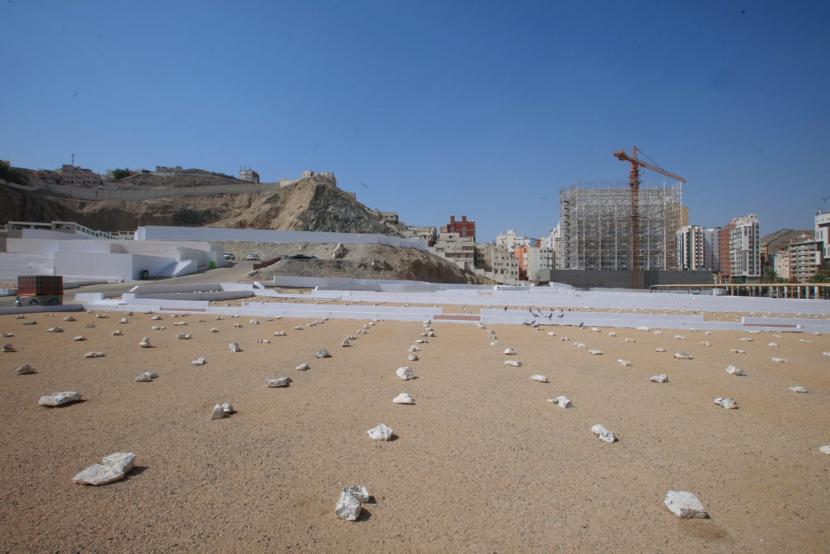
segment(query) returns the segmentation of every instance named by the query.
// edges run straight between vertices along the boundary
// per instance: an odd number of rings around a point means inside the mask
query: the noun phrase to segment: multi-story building
[[[726,282],[731,281],[732,275],[732,268],[730,254],[730,235],[734,225],[732,221],[718,230],[718,247],[721,279]]]
[[[677,269],[688,271],[695,271],[704,269],[705,252],[705,247],[704,232],[703,228],[697,225],[686,225],[677,230],[676,234],[677,246],[676,244],[677,264]]]
[[[617,182],[610,184],[601,182],[592,184],[582,183],[560,191],[561,241],[561,261],[559,268],[575,270],[632,270],[631,195],[629,187]],[[640,268],[644,270],[664,270],[676,267],[676,231],[681,225],[682,190],[679,183],[671,186],[657,186],[641,185],[639,193],[639,252]]]
[[[801,240],[791,242],[788,246],[789,267],[790,279],[799,282],[810,282],[817,272],[817,270],[820,266],[821,257],[820,244],[815,240],[805,235]]]
[[[513,253],[517,247],[530,245],[534,239],[525,236],[519,235],[511,228],[504,233],[497,235],[496,240],[496,245],[505,250]]]
[[[472,237],[463,237],[457,233],[441,232],[434,246],[431,250],[436,254],[454,263],[464,270],[472,271],[475,265],[475,253],[476,247],[475,242]]]
[[[546,276],[554,269],[554,253],[553,249],[543,246],[528,246],[526,254],[526,277],[528,281],[537,283],[541,281],[543,275]]]
[[[100,185],[102,182],[101,176],[91,170],[69,164],[64,164],[59,171],[61,184],[65,185],[87,187]]]
[[[464,238],[470,238],[475,240],[475,221],[467,219],[467,216],[462,216],[460,221],[456,220],[455,216],[450,216],[450,221],[448,225],[441,227],[441,233],[455,233]]]
[[[785,280],[790,280],[790,258],[788,250],[780,250],[773,255],[773,269],[776,277]]]
[[[428,246],[432,246],[436,243],[437,230],[435,226],[409,226],[403,231],[404,237],[413,238],[424,240]]]
[[[817,211],[815,218],[815,226],[814,239],[819,245],[821,257],[819,261],[820,265],[823,269],[830,269],[830,244],[830,212]]]
[[[736,218],[731,221],[732,227],[729,233],[729,255],[732,279],[737,277],[754,279],[761,276],[759,233],[758,217],[754,214],[750,214]]]
[[[703,251],[704,255],[703,268],[714,273],[720,272],[720,257],[719,238],[720,228],[707,228],[703,230]]]
[[[239,173],[239,179],[243,181],[260,184],[260,175],[256,171],[249,167],[247,168],[240,168]]]
[[[499,283],[515,284],[519,278],[518,260],[514,254],[494,244],[484,244],[477,249],[481,252],[480,261],[480,269],[485,277],[489,278]]]

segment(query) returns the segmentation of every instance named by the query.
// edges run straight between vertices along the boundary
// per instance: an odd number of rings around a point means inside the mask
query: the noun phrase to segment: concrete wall
[[[552,270],[542,277],[547,277],[547,281],[563,283],[582,288],[632,288],[633,276],[631,271],[571,270]],[[642,288],[647,288],[653,285],[664,284],[713,284],[713,278],[712,273],[707,271],[641,271]]]
[[[44,229],[20,229],[21,238],[51,239],[58,240],[88,239],[92,238],[83,234],[68,233],[64,232]]]
[[[0,254],[0,281],[16,284],[18,275],[54,275],[54,265],[51,257],[36,255],[25,253],[12,253],[4,252]]]
[[[340,243],[383,244],[396,247],[415,248],[421,250],[427,250],[426,242],[416,239],[406,239],[394,236],[375,234],[265,230],[255,229],[234,229],[203,227],[141,226],[136,233],[136,240],[153,240],[228,241],[282,243]]]
[[[110,280],[129,280],[133,278],[133,256],[129,254],[121,254],[86,252],[79,252],[59,250],[54,255],[55,274],[70,278],[79,277],[87,278],[92,277],[104,278]]]

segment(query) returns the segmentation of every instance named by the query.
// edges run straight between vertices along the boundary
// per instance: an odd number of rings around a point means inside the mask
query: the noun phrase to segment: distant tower
[[[75,164],[75,155],[73,152],[71,155],[71,165],[74,166]]]

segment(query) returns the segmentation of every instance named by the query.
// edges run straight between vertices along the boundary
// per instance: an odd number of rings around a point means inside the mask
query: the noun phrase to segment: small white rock
[[[658,375],[654,375],[648,379],[652,382],[659,383],[664,383],[668,382],[668,378],[666,374],[656,374]]]
[[[382,423],[379,423],[376,427],[371,429],[366,432],[372,440],[379,441],[389,441],[393,437],[394,433],[393,429]]]
[[[126,474],[134,468],[135,453],[119,453],[121,452],[108,455],[103,458],[100,464],[94,464],[86,468],[74,476],[73,481],[78,484],[97,486],[103,485],[123,479]]]
[[[404,392],[399,394],[393,399],[393,403],[398,404],[412,405],[416,403],[413,398],[409,394]]]
[[[410,380],[415,378],[414,372],[412,370],[409,366],[403,366],[396,369],[396,375],[399,379],[404,380]]]
[[[515,349],[509,347],[504,350],[504,354],[507,355],[515,355],[516,353]]]
[[[732,347],[731,352],[738,354],[744,354],[746,350],[733,348]]]
[[[788,387],[788,391],[789,390],[796,393],[808,393],[808,390],[804,387],[800,385],[795,385],[797,386]]]
[[[771,360],[772,362],[777,363],[787,363],[788,361],[788,359],[779,357],[772,357]]]
[[[235,353],[241,352],[241,349],[238,343],[234,342],[232,342],[227,345],[230,351],[230,352]]]
[[[136,382],[151,382],[158,378],[158,374],[152,371],[145,371],[137,376],[135,379]]]
[[[522,362],[518,360],[508,360],[504,362],[504,365],[512,367],[520,367],[522,366]]]
[[[674,354],[674,358],[677,359],[686,360],[690,360],[694,358],[689,354],[685,352],[678,352]]]
[[[587,352],[592,355],[603,355],[603,351],[598,349],[589,349]]]
[[[656,347],[655,351],[659,353],[661,353],[666,352],[665,348],[661,347]]]
[[[267,379],[266,382],[267,387],[272,388],[281,388],[288,387],[291,382],[292,381],[290,377],[279,377],[272,379]]]
[[[727,374],[735,376],[746,376],[747,374],[745,370],[738,368],[737,367],[733,365],[729,365],[725,370]]]
[[[193,360],[192,360],[191,364],[195,366],[201,366],[206,364],[206,358],[204,357],[199,357]]]
[[[709,517],[698,497],[691,492],[681,491],[673,491],[669,490],[664,501],[665,505],[673,514],[682,519],[701,518],[705,519]]]
[[[295,370],[300,371],[306,371],[310,369],[310,365],[306,362],[303,362],[295,367]]]
[[[85,359],[86,358],[98,358],[103,357],[106,355],[102,352],[96,351],[92,351],[84,354]]]
[[[560,395],[552,398],[548,399],[548,402],[556,404],[562,409],[566,409],[572,406],[572,401],[565,396]]]
[[[714,404],[726,409],[737,409],[737,401],[733,398],[725,398],[719,397],[714,399]]]
[[[361,502],[354,496],[344,491],[342,491],[335,508],[335,515],[339,518],[348,521],[356,521],[360,516],[362,511]]]
[[[629,361],[624,359],[617,359],[617,363],[622,366],[627,367],[631,367],[632,365],[633,364]]]
[[[60,392],[49,395],[41,396],[38,402],[39,405],[49,407],[61,406],[68,403],[80,401],[82,396],[79,392],[71,391],[66,391],[64,392]]]
[[[535,375],[531,375],[529,379],[532,381],[543,383],[547,383],[549,382],[546,376],[539,374],[533,374]]]
[[[595,424],[597,425],[592,426],[591,430],[600,440],[604,442],[611,443],[616,442],[617,438],[613,433],[609,431],[603,426],[599,424]]]
[[[20,366],[15,370],[17,375],[25,375],[32,374],[36,373],[34,367],[29,364],[25,364],[21,366]]]

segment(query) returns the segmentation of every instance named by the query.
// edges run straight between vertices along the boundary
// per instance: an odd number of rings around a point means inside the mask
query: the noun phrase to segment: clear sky
[[[581,179],[626,179],[628,166],[610,156],[615,150],[635,144],[665,168],[688,178],[684,193],[692,224],[719,225],[751,211],[759,214],[763,234],[782,227],[812,228],[815,208],[830,207],[830,2],[577,0],[572,2],[350,1],[72,1],[0,0],[0,158],[25,167],[53,168],[71,160],[100,172],[113,167],[152,168],[157,164],[202,168],[235,174],[240,165],[251,165],[266,180],[297,176],[303,169],[335,171],[340,185],[372,208],[395,210],[410,224],[444,224],[451,213],[476,219],[479,238],[488,241],[507,228],[539,237],[557,223],[559,189]]]

